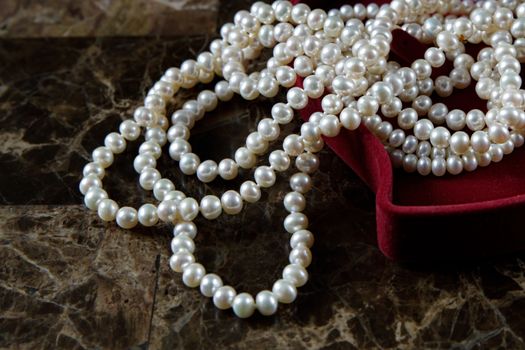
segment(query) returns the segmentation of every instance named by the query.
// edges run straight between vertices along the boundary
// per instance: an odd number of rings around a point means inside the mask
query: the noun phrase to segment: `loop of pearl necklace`
[[[209,52],[200,53],[196,60],[187,60],[178,68],[169,68],[148,93],[143,106],[136,109],[133,119],[122,121],[118,131],[107,135],[102,146],[92,152],[93,161],[84,167],[80,190],[85,196],[85,205],[106,221],[115,220],[120,227],[129,229],[139,224],[151,227],[160,221],[174,224],[170,268],[181,273],[185,285],[198,288],[221,309],[232,308],[237,317],[250,317],[256,309],[263,315],[275,314],[279,303],[289,303],[296,299],[297,289],[307,282],[314,236],[308,229],[308,218],[302,213],[306,205],[305,195],[312,187],[311,175],[320,165],[316,154],[325,146],[322,137],[337,137],[342,127],[354,131],[362,123],[383,142],[395,166],[424,175],[458,174],[497,161],[524,143],[525,125],[525,92],[521,90],[520,63],[525,61],[525,5],[509,0],[499,5],[492,0],[475,3],[469,1],[395,0],[387,5],[346,5],[328,12],[301,4],[293,6],[288,1],[276,1],[271,6],[257,1],[249,11],[239,11],[234,18],[234,23],[225,24],[220,32],[222,38],[212,41]],[[234,215],[240,213],[245,203],[255,203],[261,198],[261,188],[273,187],[277,173],[289,170],[291,157],[295,157],[295,166],[299,171],[290,177],[291,191],[284,198],[284,205],[289,214],[284,221],[284,229],[291,234],[289,264],[270,290],[260,291],[254,299],[249,293],[240,293],[195,261],[194,253],[197,229],[193,221],[199,213],[210,221],[224,213]],[[201,161],[188,141],[192,127],[221,102],[229,101],[236,92],[247,100],[276,96],[281,86],[287,89],[286,103],[276,103],[271,110],[271,118],[263,118],[231,159]],[[115,155],[123,152],[128,142],[138,140],[144,127],[144,139],[133,162],[142,189],[152,191],[159,204],[144,204],[138,209],[118,206],[102,188],[102,180]],[[162,177],[155,165],[164,145],[169,142],[169,155],[177,162],[184,175],[195,175],[206,184],[219,176],[227,181],[237,177],[239,168],[254,169],[254,181],[245,181],[238,191],[228,190],[219,197],[210,194],[198,201],[177,190],[171,180]],[[423,43],[436,44],[408,68],[387,60],[392,39],[391,31],[400,26]],[[268,157],[269,164],[256,167],[257,157],[266,154],[270,142],[274,141],[280,136],[280,126],[292,122],[295,110],[305,109],[309,99],[321,98],[322,112],[316,112],[301,127],[300,134],[290,134],[284,138],[282,148],[271,152]],[[443,103],[433,104],[430,96],[434,91],[443,98],[467,86],[476,79],[476,94],[487,102],[488,112],[449,110]],[[216,75],[225,78],[215,84],[214,91],[204,90],[171,115],[171,127],[166,114],[166,107],[178,90],[212,82]],[[258,57],[263,48],[273,48],[273,54],[262,71],[246,74],[247,64]],[[446,76],[431,79],[432,69],[443,65],[447,59],[454,61],[454,69]],[[488,44],[478,53],[477,61],[465,52],[464,42]],[[304,79],[302,88],[294,87],[298,76]],[[412,105],[403,109],[403,103]]]

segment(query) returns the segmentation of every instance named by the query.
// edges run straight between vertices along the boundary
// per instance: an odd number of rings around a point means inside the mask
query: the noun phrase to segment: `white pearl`
[[[168,141],[172,142],[177,139],[181,139],[188,140],[190,136],[190,132],[188,128],[184,125],[179,123],[172,126],[168,129],[167,136]]]
[[[319,159],[315,154],[309,153],[301,153],[296,159],[295,165],[298,170],[305,173],[312,173],[316,171],[319,167]]]
[[[269,162],[272,168],[277,171],[284,171],[288,169],[290,165],[290,161],[291,162],[289,157],[284,151],[280,150],[276,150],[271,153],[270,154],[269,158]]]
[[[99,202],[103,199],[108,198],[107,192],[102,189],[97,187],[91,187],[87,192],[85,195],[84,200],[84,204],[91,210],[97,210],[98,208]]]
[[[288,281],[292,283],[296,287],[300,287],[304,285],[308,280],[308,273],[305,268],[299,265],[295,264],[290,264],[285,267],[283,271],[283,279]]]
[[[180,234],[178,235],[172,239],[171,244],[171,249],[173,253],[176,253],[183,250],[188,252],[193,253],[195,249],[195,245],[193,241],[190,237],[185,234]]]
[[[232,215],[238,214],[242,210],[243,206],[243,202],[241,196],[237,191],[229,190],[224,193],[221,197],[221,202],[223,211],[227,214]]]
[[[238,165],[231,159],[227,158],[222,160],[221,161],[218,166],[218,172],[221,177],[226,180],[231,180],[235,178],[238,174]]]
[[[475,131],[482,130],[485,126],[485,114],[481,111],[477,109],[472,109],[474,110],[469,111],[466,116],[466,125],[470,130]]]
[[[439,127],[435,128],[431,131],[430,140],[433,146],[441,148],[445,148],[448,147],[449,141],[451,136],[449,130],[443,127]]]
[[[182,279],[184,284],[189,287],[194,288],[199,286],[202,279],[206,273],[205,268],[201,264],[197,263],[191,263],[183,268],[183,272]]]
[[[415,136],[420,140],[428,140],[432,131],[434,127],[431,121],[427,119],[423,119],[421,120],[420,120],[415,123],[413,131]]]
[[[149,168],[155,168],[156,166],[156,161],[154,157],[150,154],[140,154],[134,158],[133,166],[136,172],[140,174],[144,169]]]
[[[102,187],[102,183],[100,179],[95,174],[91,174],[86,176],[81,180],[81,181],[79,185],[79,189],[82,194],[84,195],[88,192],[90,188],[95,187],[100,188]]]
[[[263,290],[256,295],[256,299],[255,303],[258,310],[262,315],[267,316],[273,315],[277,311],[278,303],[277,297],[271,292],[267,290]]]
[[[452,155],[447,158],[446,164],[447,163],[446,167],[449,173],[453,175],[457,175],[462,172],[463,168],[463,163],[459,157],[454,155]]]
[[[291,107],[297,110],[299,110],[305,108],[308,102],[308,97],[302,88],[294,87],[290,89],[289,89],[286,96],[288,102]]]
[[[310,250],[308,247],[304,246],[299,246],[297,247],[292,249],[289,255],[289,262],[292,264],[296,264],[300,265],[304,267],[308,267],[311,263],[312,259],[312,255]]]
[[[151,168],[144,168],[141,173],[139,179],[139,183],[143,189],[148,190],[152,190],[156,182],[161,179],[161,175],[159,171],[157,169]]]
[[[311,189],[313,185],[312,181],[309,175],[304,173],[296,173],[290,177],[290,186],[293,190],[303,194],[311,190]]]
[[[196,218],[199,212],[199,206],[196,200],[192,198],[185,198],[180,201],[180,202],[178,206],[179,214],[181,218],[185,221],[191,221]]]
[[[254,203],[258,201],[260,199],[261,195],[260,189],[259,187],[255,182],[251,181],[246,181],[241,185],[240,190],[240,194],[243,200],[250,203]]]
[[[450,139],[450,146],[453,152],[457,154],[461,155],[467,152],[469,148],[470,144],[470,140],[468,134],[462,131],[458,131],[453,134]]]
[[[91,162],[87,164],[86,164],[83,169],[83,176],[86,177],[90,175],[94,175],[101,179],[105,176],[105,170],[99,163]]]
[[[285,207],[287,211],[292,212],[299,212],[303,211],[306,205],[306,201],[304,197],[301,193],[297,192],[293,191],[295,192],[290,192],[285,195],[283,202]]]
[[[442,103],[438,103],[433,105],[430,109],[428,113],[428,117],[433,124],[436,125],[441,125],[445,123],[446,117],[448,113],[448,109],[446,105]]]
[[[274,170],[267,166],[260,166],[258,167],[257,167],[254,173],[255,182],[261,187],[269,187],[273,186],[276,180],[276,176]]]
[[[119,131],[123,137],[127,140],[132,141],[136,140],[140,135],[140,127],[138,124],[131,120],[126,120],[121,123],[119,127]]]
[[[155,159],[158,159],[162,154],[162,150],[160,145],[155,141],[145,141],[140,145],[139,150],[139,154],[148,154],[152,155]]]
[[[195,262],[195,257],[191,253],[186,250],[181,250],[171,256],[169,262],[170,268],[174,271],[180,273],[181,271],[182,273],[184,268],[191,264]]]
[[[219,288],[223,286],[223,282],[222,280],[218,275],[211,273],[212,274],[208,274],[203,277],[200,283],[200,290],[203,295],[207,297],[213,297],[216,292]]]
[[[211,220],[215,219],[222,214],[222,208],[220,199],[213,195],[208,195],[203,197],[200,204],[200,212],[206,219]]]
[[[291,156],[297,156],[302,153],[304,149],[304,145],[299,135],[293,134],[289,134],[283,141],[283,148],[286,153]]]
[[[447,171],[446,162],[442,157],[437,157],[432,160],[432,173],[436,176],[443,176],[446,172]]]
[[[160,202],[157,208],[157,214],[160,220],[164,222],[175,222],[177,218],[178,212],[178,201],[169,199],[167,201],[166,196],[164,200]]]
[[[312,233],[310,231],[306,230],[301,230],[294,232],[290,240],[290,246],[294,249],[301,245],[303,245],[309,248],[313,245],[314,241],[314,237]]]
[[[280,279],[275,282],[272,288],[272,292],[276,297],[279,302],[287,304],[292,303],[296,299],[297,295],[297,289],[293,283],[285,279]]]
[[[319,127],[323,135],[329,137],[334,137],[338,135],[340,131],[340,127],[341,125],[338,118],[334,115],[330,114],[324,116],[321,120],[319,124]]]
[[[417,164],[417,170],[419,174],[425,176],[431,173],[432,169],[432,160],[429,158],[425,156],[418,159]]]
[[[398,125],[403,129],[408,130],[414,128],[415,125],[418,119],[418,115],[416,111],[412,108],[404,108],[400,113],[397,120],[398,121]]]
[[[350,130],[354,130],[358,128],[361,122],[361,117],[358,111],[352,108],[348,107],[344,109],[343,109],[340,114],[340,120],[342,125],[346,128]]]
[[[179,165],[179,167],[182,173],[186,175],[192,175],[196,173],[198,168],[200,164],[200,159],[197,154],[191,153],[185,153],[180,156]]]
[[[197,169],[197,176],[199,180],[205,183],[209,183],[215,179],[218,173],[218,169],[217,164],[215,161],[211,160],[206,160],[199,165]]]
[[[196,235],[197,233],[197,229],[196,225],[192,222],[179,222],[174,226],[173,231],[173,235],[176,236],[181,235],[179,234],[184,234],[193,239]]]
[[[244,147],[239,147],[235,153],[234,157],[237,164],[242,168],[246,169],[250,169],[254,166],[256,162],[256,158],[253,152],[248,149]]]
[[[458,109],[454,109],[447,114],[446,119],[447,126],[452,130],[456,131],[461,130],[465,127],[466,123],[466,116],[464,111]]]
[[[250,294],[246,293],[240,293],[234,297],[232,305],[233,310],[236,316],[243,318],[247,318],[251,316],[255,310],[255,302],[253,298]]]
[[[150,227],[155,225],[158,221],[157,208],[152,204],[147,203],[143,205],[139,208],[137,216],[138,220],[143,226]]]
[[[115,201],[108,198],[107,198],[100,200],[97,210],[98,214],[98,215],[102,220],[107,221],[113,221],[119,208],[116,202]]]
[[[288,233],[293,233],[297,231],[306,229],[308,226],[308,218],[302,213],[297,212],[293,212],[286,217],[284,221],[284,227]]]
[[[156,128],[148,128],[145,134],[145,138],[146,142],[151,141],[149,142],[154,142],[162,146],[166,144],[167,140],[167,135],[164,129],[163,129],[159,127],[154,127]]]
[[[246,146],[249,150],[255,154],[260,155],[264,154],[266,151],[268,147],[268,142],[257,132],[251,132],[246,139]]]
[[[131,207],[121,207],[117,212],[116,217],[116,221],[119,226],[125,229],[130,229],[136,226],[138,222],[137,210]]]
[[[110,167],[114,160],[114,158],[113,154],[109,148],[105,147],[97,147],[92,153],[93,162],[100,164],[101,166],[105,168]]]
[[[106,147],[111,150],[114,154],[119,154],[123,152],[126,148],[126,142],[123,136],[115,132],[111,132],[113,133],[108,134],[105,139],[104,142],[105,147]]]
[[[496,143],[504,143],[510,138],[510,134],[508,129],[502,125],[495,124],[489,126],[488,133],[490,140]]]
[[[191,146],[186,140],[182,139],[178,138],[180,139],[175,139],[171,144],[169,148],[169,153],[171,158],[177,161],[181,160],[181,156],[189,152],[191,152]]]

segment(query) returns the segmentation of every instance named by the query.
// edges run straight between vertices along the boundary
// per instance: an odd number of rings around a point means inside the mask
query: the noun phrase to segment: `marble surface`
[[[39,37],[41,33],[9,32],[0,42],[0,234],[0,348],[43,349],[147,349],[302,349],[525,349],[525,258],[523,254],[469,264],[401,266],[385,259],[376,246],[373,193],[328,149],[321,153],[321,169],[315,176],[315,187],[308,201],[312,231],[317,235],[309,283],[302,288],[296,304],[282,306],[275,317],[238,320],[229,312],[219,311],[197,291],[184,287],[179,276],[168,268],[170,232],[168,226],[127,231],[101,221],[82,206],[77,187],[82,166],[107,132],[114,130],[122,119],[129,117],[154,79],[166,68],[201,50],[211,37],[205,34],[189,37],[98,37],[117,32],[101,32],[88,27],[79,38],[23,38],[19,36]],[[285,213],[281,201],[286,189],[286,173],[258,204],[248,206],[241,216],[223,217],[215,221],[198,220],[197,258],[239,289],[253,292],[271,286],[287,259],[287,236],[281,226]],[[216,159],[230,155],[259,120],[269,114],[270,100],[247,103],[238,99],[222,106],[196,127],[192,140],[198,154]],[[136,148],[135,144],[111,166],[104,181],[110,194],[122,203],[134,205],[154,199],[138,188],[131,164]],[[204,186],[190,177],[183,177],[168,156],[161,158],[159,169],[185,191],[199,197],[232,186],[219,180]],[[250,3],[236,0],[214,5],[214,1],[202,1],[214,9],[213,26],[224,21],[232,12]],[[20,8],[32,8],[37,2],[14,2],[2,23],[16,23],[21,18],[31,18],[31,10],[22,17]],[[190,91],[178,96],[174,104],[179,104],[196,92]],[[185,8],[195,2],[171,1]],[[286,131],[298,129],[299,120]],[[92,3],[118,6],[109,1]],[[64,36],[49,31],[45,36]]]

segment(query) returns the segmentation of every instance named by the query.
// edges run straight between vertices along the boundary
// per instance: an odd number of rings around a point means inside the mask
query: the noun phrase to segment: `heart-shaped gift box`
[[[380,249],[389,258],[400,261],[433,261],[473,259],[510,253],[525,249],[525,147],[516,150],[501,161],[471,172],[440,177],[411,174],[392,169],[391,161],[381,142],[362,125],[356,132],[345,129],[336,137],[324,139],[327,145],[366,182],[376,195],[377,238]],[[415,59],[422,58],[427,47],[400,29],[394,30],[390,58],[408,67]],[[444,100],[432,95],[433,102],[441,101],[451,108],[459,108],[467,111],[474,108],[486,110],[486,104],[477,97],[472,83],[468,89],[454,91],[453,95]],[[303,1],[313,8],[337,8],[348,2],[334,1]],[[306,108],[300,111],[302,118],[307,120],[312,113],[321,110],[320,100],[311,100]],[[434,72],[433,77],[448,73],[452,65],[449,61],[443,68]],[[466,49],[475,56],[480,47],[471,45]]]

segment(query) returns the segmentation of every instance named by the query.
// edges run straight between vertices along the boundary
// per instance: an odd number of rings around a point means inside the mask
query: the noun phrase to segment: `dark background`
[[[181,276],[168,269],[170,230],[166,225],[153,229],[120,230],[114,223],[105,224],[85,208],[77,188],[82,168],[94,147],[137,107],[148,88],[167,67],[176,66],[205,48],[219,27],[238,10],[250,7],[250,0],[220,0],[30,1],[2,0],[0,10],[0,262],[0,348],[166,348],[209,349],[218,348],[431,349],[525,349],[525,254],[466,264],[400,266],[384,258],[375,244],[374,194],[328,149],[321,153],[321,170],[314,176],[315,188],[309,196],[307,210],[316,239],[309,283],[301,288],[297,302],[281,306],[276,317],[239,320],[229,311],[219,311],[197,291],[182,286]],[[265,193],[261,202],[247,207],[240,216],[223,216],[215,221],[198,220],[197,255],[209,271],[216,272],[238,289],[250,292],[270,288],[288,259],[288,235],[281,226],[285,213],[281,203],[287,188],[286,173],[275,187]],[[224,103],[193,130],[192,145],[201,158],[221,159],[232,154],[260,119],[268,116],[272,101],[262,100],[249,104],[236,97],[231,103]],[[153,197],[140,190],[131,164],[137,147],[134,143],[109,170],[104,181],[110,195],[123,204],[136,205]],[[192,177],[183,177],[169,157],[163,157],[158,168],[182,190],[197,197],[233,186],[219,181],[204,186]],[[195,90],[176,95],[176,106],[195,94]],[[299,120],[285,132],[299,128]]]

